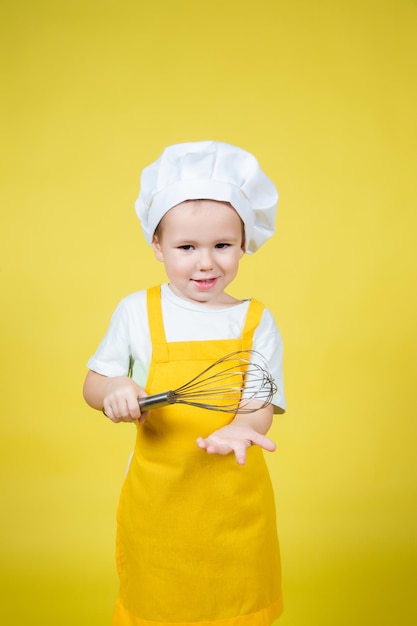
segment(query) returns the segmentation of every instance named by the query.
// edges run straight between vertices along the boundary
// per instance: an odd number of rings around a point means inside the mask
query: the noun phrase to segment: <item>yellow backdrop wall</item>
[[[274,422],[273,433],[279,451],[268,457],[276,492],[282,548],[286,610],[279,624],[290,626],[410,625],[415,623],[416,549],[416,152],[417,4],[408,0],[319,0],[139,1],[129,0],[16,0],[0,5],[2,62],[1,251],[2,409],[0,455],[2,489],[0,603],[2,624],[89,625],[109,624],[117,586],[113,550],[117,500],[134,431],[127,425],[114,426],[83,403],[81,392],[86,360],[95,348],[120,297],[165,279],[143,239],[133,209],[141,170],[170,143],[211,138],[238,144],[254,153],[280,190],[277,234],[256,256],[245,258],[233,293],[261,299],[273,310],[285,340],[285,372],[289,411]]]

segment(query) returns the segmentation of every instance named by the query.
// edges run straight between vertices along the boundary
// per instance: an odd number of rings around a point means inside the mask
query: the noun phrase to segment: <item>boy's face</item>
[[[236,211],[227,203],[210,200],[191,200],[182,203],[169,210],[162,219],[154,236],[153,245],[156,258],[164,264],[171,288],[178,296],[194,302],[203,303],[214,307],[229,306],[233,300],[224,291],[237,274],[239,262],[244,253],[244,231],[242,222]]]

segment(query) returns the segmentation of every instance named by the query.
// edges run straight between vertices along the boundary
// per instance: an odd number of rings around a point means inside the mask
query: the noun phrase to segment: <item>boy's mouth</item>
[[[198,289],[203,290],[208,290],[212,288],[215,284],[217,280],[217,278],[212,278],[208,279],[204,279],[196,280],[198,279],[193,280],[194,284],[196,285]]]

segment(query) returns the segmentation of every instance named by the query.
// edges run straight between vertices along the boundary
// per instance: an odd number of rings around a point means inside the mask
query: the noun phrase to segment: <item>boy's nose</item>
[[[199,256],[198,263],[198,269],[208,271],[206,270],[211,270],[213,266],[213,263],[211,254],[207,251],[201,251]]]

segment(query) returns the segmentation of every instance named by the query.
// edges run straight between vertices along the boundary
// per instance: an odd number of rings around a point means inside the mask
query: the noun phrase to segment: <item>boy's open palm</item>
[[[238,464],[243,465],[246,460],[246,450],[252,445],[257,445],[266,450],[271,452],[275,450],[276,446],[274,442],[266,436],[261,434],[254,429],[246,425],[230,424],[212,433],[206,438],[198,438],[197,441],[198,448],[204,449],[209,454],[215,454],[226,455],[233,451]]]

